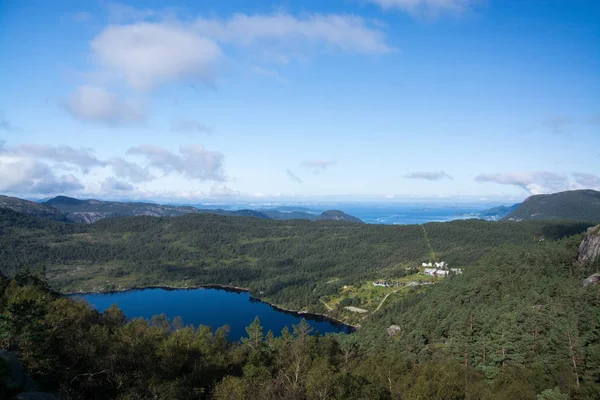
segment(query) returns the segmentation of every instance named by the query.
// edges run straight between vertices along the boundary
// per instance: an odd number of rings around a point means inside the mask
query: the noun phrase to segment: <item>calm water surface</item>
[[[112,293],[76,295],[85,300],[93,307],[99,311],[103,311],[115,303],[120,307],[128,318],[142,317],[148,319],[155,315],[163,313],[171,319],[180,316],[185,324],[202,325],[209,325],[215,330],[224,325],[230,325],[229,340],[238,340],[246,335],[245,328],[252,323],[255,317],[259,317],[265,333],[270,329],[277,337],[285,326],[292,330],[292,325],[298,324],[304,317],[314,330],[323,333],[351,332],[349,327],[316,317],[301,316],[277,310],[269,305],[250,298],[249,293],[209,288],[200,288],[185,290],[147,289]]]

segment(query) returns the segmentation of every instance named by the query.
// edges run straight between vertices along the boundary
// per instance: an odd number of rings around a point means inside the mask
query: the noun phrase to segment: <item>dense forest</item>
[[[252,294],[287,308],[325,312],[319,298],[337,293],[343,286],[362,281],[402,276],[406,270],[427,261],[446,261],[453,267],[463,268],[478,264],[480,259],[493,248],[510,244],[532,248],[538,247],[542,240],[552,240],[584,231],[590,224],[533,221],[520,223],[510,222],[495,223],[478,220],[468,220],[420,225],[395,226],[356,224],[337,221],[275,221],[246,217],[236,217],[202,214],[179,217],[125,217],[102,220],[90,225],[74,224],[39,219],[7,210],[0,210],[0,272],[13,277],[24,264],[35,270],[44,265],[52,288],[61,292],[122,290],[128,288],[161,285],[188,287],[203,284],[222,284],[249,288]]]
[[[581,278],[600,268],[598,263],[577,267],[573,265],[581,235],[556,240],[537,241],[538,247],[508,244],[489,252],[473,267],[407,299],[391,303],[384,312],[353,335],[310,335],[310,327],[304,323],[279,333],[264,332],[258,320],[247,328],[247,337],[237,344],[226,340],[227,326],[213,332],[209,328],[185,326],[177,319],[169,321],[159,315],[150,321],[138,319],[129,322],[116,306],[101,314],[89,308],[87,304],[63,297],[49,289],[42,269],[33,273],[24,268],[11,279],[2,277],[0,283],[0,347],[16,353],[41,390],[56,393],[63,399],[198,399],[534,399],[543,400],[600,398],[600,292],[598,286],[581,287]],[[0,396],[7,398],[15,393],[15,389],[0,385]],[[401,329],[390,335],[386,329],[392,322]],[[0,363],[0,377],[7,374],[7,366]],[[38,227],[52,231],[55,227]]]

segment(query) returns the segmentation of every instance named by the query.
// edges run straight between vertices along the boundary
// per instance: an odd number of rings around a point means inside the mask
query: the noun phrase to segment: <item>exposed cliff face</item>
[[[576,263],[582,266],[587,265],[593,263],[600,258],[600,225],[589,228],[586,235],[579,248],[579,255]]]

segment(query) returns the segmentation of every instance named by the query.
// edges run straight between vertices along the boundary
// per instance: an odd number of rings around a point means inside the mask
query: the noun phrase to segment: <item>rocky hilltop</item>
[[[248,209],[237,210],[205,209],[192,206],[172,205],[163,205],[154,203],[105,201],[93,199],[82,200],[65,196],[58,196],[43,203],[38,203],[17,198],[0,195],[0,209],[5,208],[18,212],[42,218],[68,222],[85,223],[90,224],[102,219],[118,217],[132,216],[176,217],[190,214],[205,213],[232,216],[252,217],[264,219],[282,220],[303,219],[314,221],[330,220],[363,223],[362,220],[337,210],[329,210],[320,214],[312,212],[294,211],[271,209],[252,210]]]
[[[83,200],[62,196],[58,196],[45,202],[44,205],[56,208],[65,214],[70,221],[77,222],[92,223],[103,218],[123,216],[154,216],[158,217],[167,216],[180,216],[198,211],[195,207],[187,206],[174,206],[154,204],[153,203],[100,201],[95,199]]]
[[[600,225],[589,228],[586,235],[579,248],[579,255],[576,263],[582,266],[591,264],[595,262],[600,259]]]
[[[0,208],[9,209],[21,213],[35,216],[40,218],[61,221],[68,221],[64,214],[54,207],[14,197],[0,195]]]

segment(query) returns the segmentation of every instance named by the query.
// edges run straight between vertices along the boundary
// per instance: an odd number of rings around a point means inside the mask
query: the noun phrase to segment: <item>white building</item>
[[[435,262],[435,266],[438,268],[442,268],[442,269],[447,267],[447,264],[443,261],[441,262]]]
[[[431,268],[427,268],[429,269],[425,269],[424,272],[426,275],[435,276],[447,276],[450,271],[446,270],[442,270]]]
[[[425,263],[422,263],[422,267],[432,267],[433,265],[431,262],[427,263],[423,262]]]

